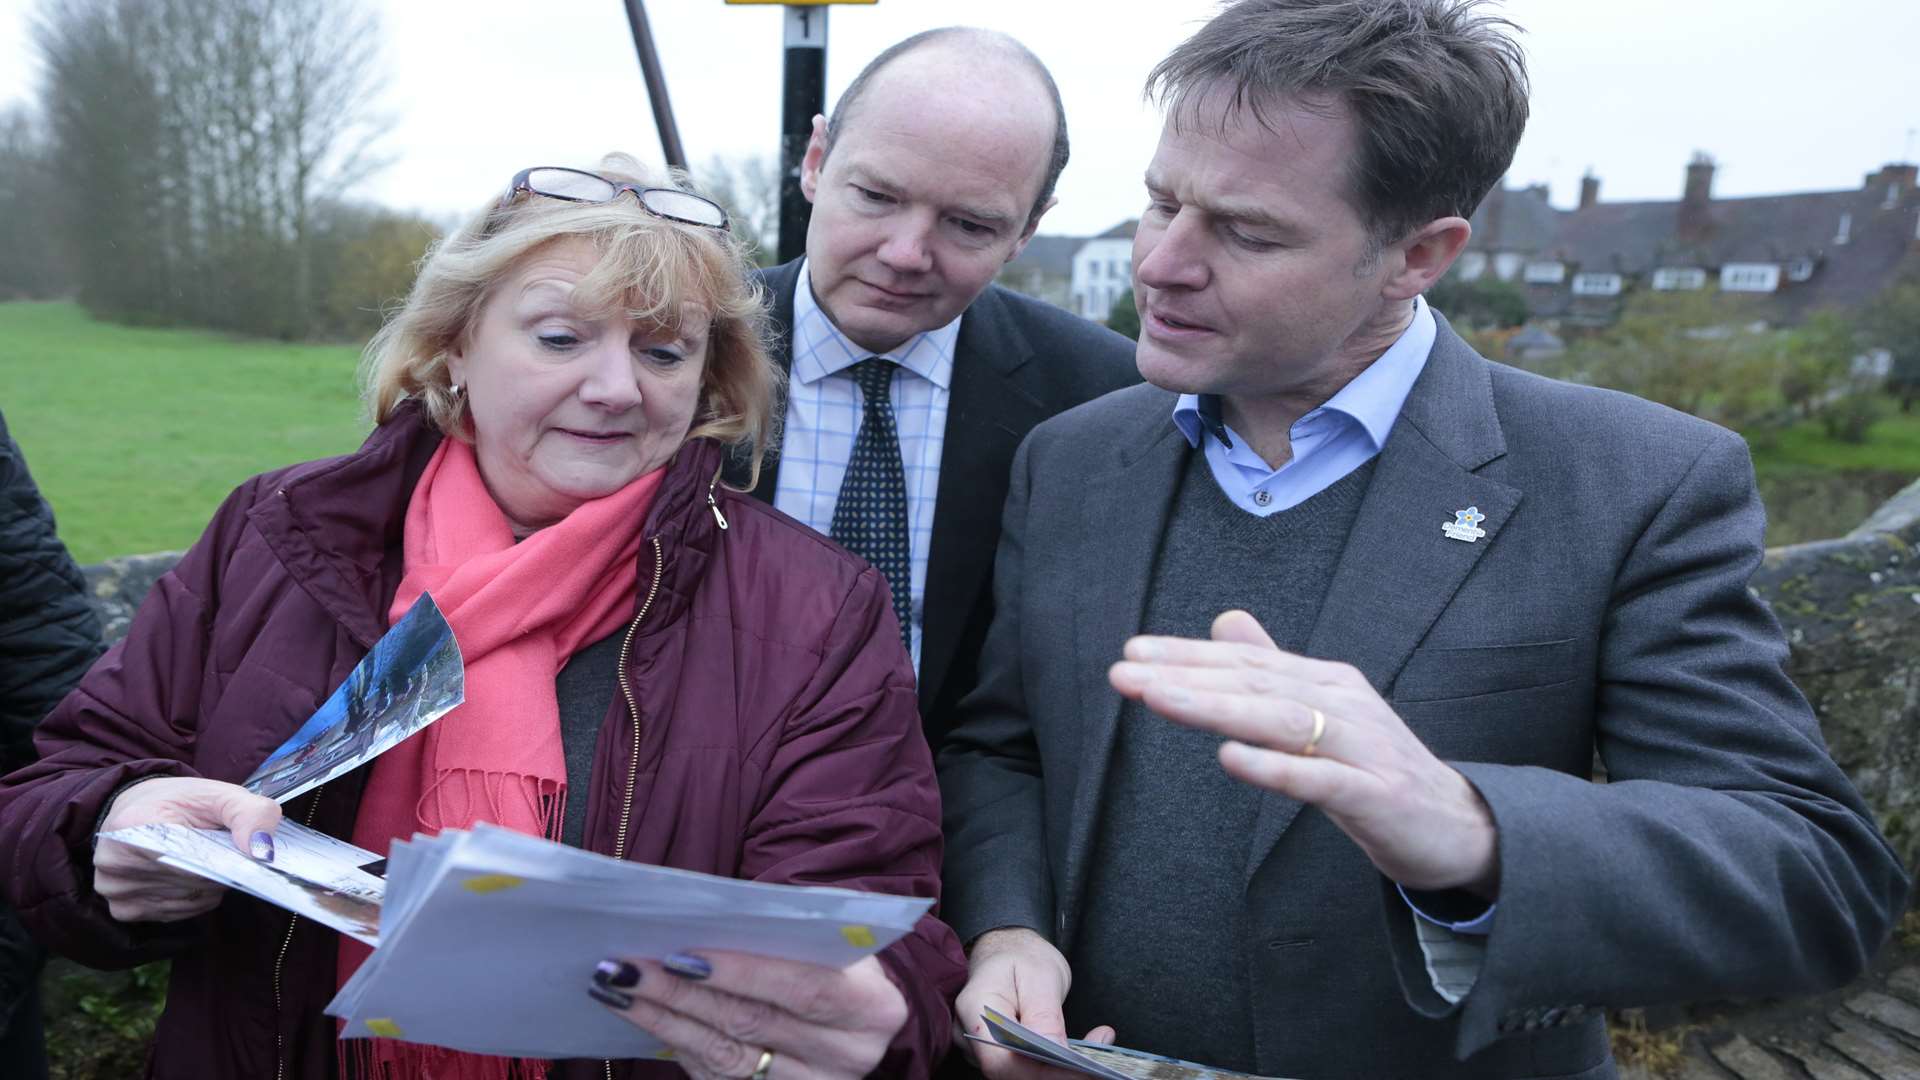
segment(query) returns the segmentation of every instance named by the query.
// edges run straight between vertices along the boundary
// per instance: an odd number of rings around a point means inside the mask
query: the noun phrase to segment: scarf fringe
[[[559,842],[563,830],[568,791],[565,783],[527,774],[454,768],[437,774],[417,801],[414,814],[418,830],[433,836],[448,828],[463,828],[482,821],[496,824],[529,818],[538,823],[537,835]],[[510,806],[522,813],[510,813]]]

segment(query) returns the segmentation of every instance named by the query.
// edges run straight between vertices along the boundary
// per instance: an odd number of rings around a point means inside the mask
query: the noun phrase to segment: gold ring
[[[1327,726],[1326,718],[1323,712],[1317,708],[1309,706],[1313,721],[1313,725],[1310,736],[1299,752],[1299,756],[1315,756],[1317,749],[1317,745],[1324,734]]]
[[[775,1056],[771,1049],[765,1049],[760,1056],[756,1067],[750,1076],[748,1080],[768,1080],[769,1073]]]

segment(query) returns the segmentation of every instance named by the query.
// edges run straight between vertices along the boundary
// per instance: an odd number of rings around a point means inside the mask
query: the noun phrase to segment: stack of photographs
[[[1111,1045],[1080,1040],[1056,1041],[1034,1031],[991,1008],[984,1008],[981,1015],[990,1038],[967,1034],[968,1039],[1024,1056],[1067,1071],[1108,1080],[1282,1080],[1239,1073]]]

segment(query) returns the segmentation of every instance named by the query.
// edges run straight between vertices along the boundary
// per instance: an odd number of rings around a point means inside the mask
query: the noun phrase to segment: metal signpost
[[[873,4],[877,0],[725,0],[729,4],[757,4],[780,3],[785,7],[783,98],[782,104],[780,221],[777,257],[782,264],[803,255],[810,208],[800,188],[801,164],[810,138],[812,117],[825,111],[824,83],[826,62],[828,6],[837,3]]]
[[[688,166],[671,107],[660,62],[642,0],[625,0],[626,11],[666,162],[670,167],[686,170]]]

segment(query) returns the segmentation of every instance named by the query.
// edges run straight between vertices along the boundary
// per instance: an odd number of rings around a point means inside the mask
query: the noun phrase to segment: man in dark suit
[[[839,541],[886,574],[919,676],[923,717],[943,716],[974,682],[977,654],[993,609],[990,576],[1013,451],[1035,423],[1135,380],[1131,342],[1099,326],[991,284],[996,271],[1020,252],[1053,202],[1053,187],[1068,158],[1065,119],[1057,90],[1038,58],[1004,35],[952,27],[916,35],[881,53],[850,85],[830,120],[816,116],[801,180],[812,207],[806,258],[762,273],[772,298],[776,357],[790,375],[782,448],[762,472],[754,494]],[[926,734],[936,747],[942,734],[935,721]]]
[[[1314,1077],[1612,1077],[1603,1007],[1827,989],[1859,972],[1904,906],[1906,878],[1782,669],[1785,642],[1746,582],[1762,556],[1762,515],[1744,442],[1733,433],[1631,397],[1542,379],[1483,360],[1419,299],[1467,243],[1469,213],[1507,167],[1526,120],[1524,67],[1504,25],[1467,0],[1240,0],[1165,59],[1149,82],[1167,112],[1133,253],[1144,385],[1118,392],[1038,426],[1016,456],[979,688],[963,705],[940,762],[948,835],[944,913],[970,947],[970,979],[956,1011],[972,1032],[990,1005],[1054,1036],[1093,1031],[1134,1047],[1266,1074]],[[982,1049],[990,1077],[1024,1076],[1032,1064]],[[1596,746],[1611,782],[1589,779]]]

